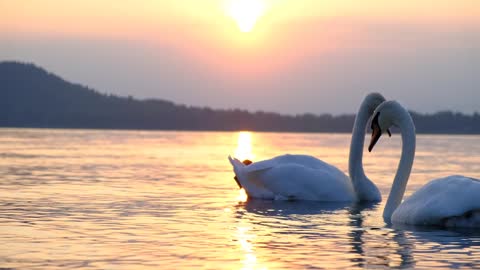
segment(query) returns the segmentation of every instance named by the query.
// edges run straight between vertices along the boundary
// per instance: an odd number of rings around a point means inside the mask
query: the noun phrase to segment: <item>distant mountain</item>
[[[0,62],[0,126],[7,127],[87,128],[106,129],[146,129],[169,130],[215,130],[224,131],[241,130],[264,131],[319,132],[351,132],[355,115],[333,116],[329,114],[318,115],[306,114],[293,116],[262,112],[253,113],[243,110],[216,110],[206,107],[202,108],[175,104],[169,101],[155,99],[139,100],[134,98],[102,94],[85,86],[71,83],[34,65],[15,62]],[[480,114],[470,115],[448,112],[440,112],[435,114],[427,115],[412,113],[418,133],[426,133],[480,134]]]

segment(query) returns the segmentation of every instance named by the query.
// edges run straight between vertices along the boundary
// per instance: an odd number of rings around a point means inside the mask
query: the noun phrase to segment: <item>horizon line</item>
[[[310,115],[315,116],[323,116],[328,115],[336,117],[356,115],[356,112],[347,112],[335,114],[327,112],[318,113],[306,112],[292,114],[272,111],[267,111],[260,109],[251,110],[239,108],[218,108],[205,105],[191,105],[157,97],[147,97],[143,98],[137,97],[131,94],[124,95],[106,92],[101,91],[86,84],[70,81],[64,78],[60,75],[50,71],[34,62],[28,62],[19,60],[5,59],[0,59],[0,65],[5,64],[11,64],[32,66],[67,83],[84,87],[102,95],[111,96],[122,98],[131,99],[137,101],[158,101],[169,102],[177,106],[183,106],[193,108],[209,109],[217,111],[238,111],[247,112],[253,114],[259,113],[272,114],[283,116],[289,116],[293,117]],[[474,111],[470,113],[462,112],[458,110],[441,109],[434,112],[427,112],[423,113],[414,110],[408,109],[409,112],[415,114],[429,116],[444,113],[460,114],[466,116],[479,116],[480,111]]]

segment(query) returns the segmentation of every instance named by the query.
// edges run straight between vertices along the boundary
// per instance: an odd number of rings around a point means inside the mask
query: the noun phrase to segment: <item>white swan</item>
[[[248,161],[241,162],[237,159],[229,157],[235,173],[235,179],[240,187],[244,188],[248,196],[254,198],[285,200],[310,200],[331,202],[364,201],[381,201],[381,195],[377,187],[365,176],[362,165],[363,148],[367,122],[377,106],[386,100],[383,96],[377,93],[372,93],[366,96],[359,109],[354,125],[350,150],[349,163],[349,172],[352,178],[347,177],[341,170],[314,157],[305,155],[283,155],[267,160],[252,163]]]
[[[395,101],[388,101],[377,107],[372,123],[372,138],[369,148],[370,152],[383,132],[392,126],[400,127],[402,139],[402,151],[401,158],[383,214],[384,220],[388,222],[412,225],[430,225],[450,227],[480,227],[480,180],[457,175],[432,180],[401,203],[412,167],[415,153],[416,136],[414,124],[408,111]]]

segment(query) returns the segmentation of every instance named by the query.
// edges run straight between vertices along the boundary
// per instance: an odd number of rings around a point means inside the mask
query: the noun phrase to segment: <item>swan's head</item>
[[[386,101],[386,100],[382,94],[376,92],[372,92],[365,97],[363,102],[367,107],[369,115],[373,115],[374,112],[377,107],[381,104]]]
[[[240,188],[242,188],[242,186],[239,180],[238,179],[237,174],[236,176],[235,174],[234,179],[239,187]],[[247,166],[253,163],[253,162],[247,159],[242,162],[245,166]]]
[[[409,118],[411,122],[410,116],[407,110],[401,105],[396,101],[387,101],[378,106],[374,113],[374,116],[371,125],[372,135],[369,147],[369,153],[371,151],[382,135],[387,132],[391,138],[391,135],[389,128],[393,126],[400,127],[400,123],[405,119],[403,118]]]

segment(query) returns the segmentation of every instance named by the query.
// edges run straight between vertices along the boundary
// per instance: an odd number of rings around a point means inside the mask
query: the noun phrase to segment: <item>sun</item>
[[[250,32],[253,30],[259,18],[264,14],[265,8],[265,3],[261,0],[229,0],[226,7],[228,15],[233,18],[241,31],[245,33]]]

